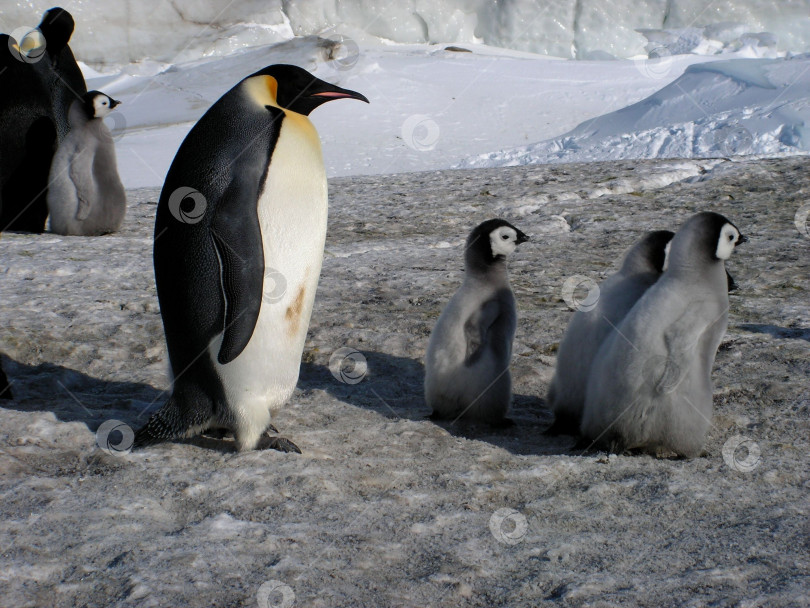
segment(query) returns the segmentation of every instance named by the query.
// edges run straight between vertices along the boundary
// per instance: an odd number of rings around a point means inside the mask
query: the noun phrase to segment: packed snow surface
[[[197,439],[130,452],[115,450],[165,399],[170,386],[164,338],[154,286],[150,249],[158,189],[129,191],[129,213],[120,234],[93,238],[4,233],[0,246],[0,349],[16,400],[0,402],[0,607],[363,607],[720,606],[809,607],[810,373],[810,175],[805,158],[752,161],[627,161],[432,172],[333,179],[325,260],[306,345],[298,390],[273,420],[280,432],[301,447],[303,454],[232,451],[232,440]],[[554,370],[556,348],[572,312],[564,300],[565,279],[577,274],[599,281],[616,269],[622,253],[648,229],[675,229],[696,210],[725,213],[750,239],[726,264],[740,287],[730,295],[729,327],[714,364],[714,414],[704,456],[689,460],[584,452],[573,437],[542,435],[552,418],[543,400]],[[422,393],[424,352],[435,320],[462,280],[464,239],[473,225],[493,216],[504,217],[533,237],[511,257],[510,275],[519,310],[512,368],[515,427],[499,430],[430,422]]]

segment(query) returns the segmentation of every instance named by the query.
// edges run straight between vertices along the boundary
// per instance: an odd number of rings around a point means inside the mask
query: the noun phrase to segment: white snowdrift
[[[652,95],[627,107],[584,122],[564,135],[529,146],[476,156],[457,166],[464,167],[508,166],[540,163],[675,157],[721,157],[741,155],[779,156],[810,153],[810,55],[786,59],[735,59],[690,65],[681,77]],[[671,57],[646,62],[650,70],[664,70]]]
[[[118,136],[116,148],[122,180],[127,187],[160,187],[175,153],[190,127],[219,97],[242,78],[270,63],[294,63],[314,72],[318,77],[365,94],[372,104],[342,101],[326,104],[311,115],[321,137],[328,176],[395,173],[448,168],[473,155],[558,136],[584,120],[641,100],[677,77],[690,64],[711,59],[693,55],[671,57],[669,73],[651,74],[632,61],[564,61],[479,45],[464,46],[472,52],[449,52],[444,45],[403,45],[370,47],[359,53],[347,42],[338,45],[313,35],[262,48],[237,51],[225,57],[208,58],[177,65],[148,62],[128,66],[116,74],[89,77],[88,87],[103,91],[124,102],[108,121]]]

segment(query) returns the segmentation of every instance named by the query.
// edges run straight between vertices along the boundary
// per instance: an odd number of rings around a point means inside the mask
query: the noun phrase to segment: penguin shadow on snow
[[[302,364],[298,386],[300,390],[324,390],[337,399],[352,406],[373,411],[391,420],[404,419],[440,426],[451,435],[489,443],[515,454],[567,454],[576,455],[582,452],[574,449],[579,438],[564,435],[548,436],[542,432],[552,424],[552,416],[542,397],[515,393],[508,418],[515,424],[504,426],[492,426],[488,424],[449,420],[434,420],[429,418],[431,411],[424,399],[424,366],[419,360],[373,351],[361,351],[366,363],[366,370],[345,369],[341,380],[341,369],[331,370],[329,366],[307,363]],[[353,383],[358,374],[363,377],[359,382]]]
[[[104,421],[113,419],[120,420],[134,428],[142,425],[155,403],[161,403],[165,398],[164,392],[148,384],[133,382],[103,380],[69,368],[50,363],[28,365],[3,356],[3,368],[7,375],[14,399],[0,401],[0,407],[25,412],[52,412],[60,422],[82,422],[94,433]]]
[[[386,418],[420,420],[430,413],[424,402],[422,383],[424,376],[424,366],[417,360],[374,351],[359,351],[363,358],[357,365],[347,358],[339,365],[321,365],[306,362],[302,363],[298,386],[299,390],[324,390],[337,399],[350,405],[374,411]]]
[[[798,327],[788,328],[770,324],[740,324],[737,328],[753,333],[758,333],[767,334],[775,338],[782,339],[795,339],[804,340],[810,342],[810,328]]]

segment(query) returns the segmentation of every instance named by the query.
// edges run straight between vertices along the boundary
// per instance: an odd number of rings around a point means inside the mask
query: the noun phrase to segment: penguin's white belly
[[[261,308],[251,340],[235,360],[223,366],[216,361],[221,335],[211,343],[210,353],[224,386],[229,409],[250,426],[255,426],[261,433],[269,421],[270,411],[277,409],[292,395],[298,379],[302,354],[321,268],[326,233],[328,205],[326,177],[317,133],[306,118],[299,115],[294,118],[284,118],[258,204],[258,216],[262,234],[265,269]]]

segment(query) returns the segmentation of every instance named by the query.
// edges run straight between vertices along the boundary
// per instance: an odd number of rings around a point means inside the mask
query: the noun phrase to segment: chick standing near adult
[[[424,386],[427,405],[433,409],[433,418],[465,419],[503,424],[512,396],[509,368],[517,318],[515,300],[508,278],[506,259],[518,245],[529,239],[525,234],[503,219],[491,219],[477,226],[468,237],[465,250],[465,276],[462,285],[444,309],[431,334],[425,360],[426,373]]]
[[[47,199],[50,216],[50,228],[52,232],[65,235],[98,235],[117,231],[123,221],[126,209],[126,195],[117,170],[114,141],[103,119],[119,102],[98,91],[91,91],[72,104],[70,112],[71,131],[59,147],[54,157],[51,167]]]

